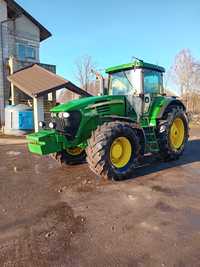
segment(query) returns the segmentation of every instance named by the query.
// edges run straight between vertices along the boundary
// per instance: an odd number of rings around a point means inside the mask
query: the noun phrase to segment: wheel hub
[[[171,126],[170,133],[170,141],[172,148],[177,150],[178,149],[182,146],[184,139],[185,133],[185,129],[183,121],[181,118],[176,118]]]
[[[81,154],[82,153],[84,149],[83,149],[79,147],[74,147],[76,148],[70,148],[66,149],[67,153],[73,156],[77,156]]]
[[[115,142],[113,145],[111,153],[112,154],[112,158],[117,160],[118,158],[119,160],[122,155],[123,151],[122,144],[119,142]]]
[[[132,147],[130,141],[125,137],[117,137],[113,142],[110,149],[110,159],[112,164],[117,168],[121,168],[127,165],[131,157],[132,153]]]

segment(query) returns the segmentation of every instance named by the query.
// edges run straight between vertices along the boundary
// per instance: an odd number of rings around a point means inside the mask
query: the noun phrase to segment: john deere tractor
[[[183,103],[175,97],[167,97],[163,90],[163,78],[164,68],[153,64],[146,63],[139,60],[130,63],[109,68],[105,71],[108,75],[108,89],[100,96],[95,96],[87,97],[71,101],[67,103],[56,106],[51,111],[51,121],[48,125],[44,122],[40,122],[41,129],[39,132],[28,135],[28,147],[31,152],[41,155],[51,154],[55,159],[61,163],[68,164],[75,164],[80,163],[86,158],[90,168],[96,174],[107,179],[120,180],[132,177],[135,169],[145,154],[150,153],[165,161],[176,160],[182,155],[188,138],[188,120],[185,107]]]

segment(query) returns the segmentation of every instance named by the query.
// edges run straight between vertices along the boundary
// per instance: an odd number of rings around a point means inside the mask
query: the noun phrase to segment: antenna
[[[132,56],[132,61],[134,59],[139,61],[142,62],[143,62],[143,60],[138,58],[134,56]]]

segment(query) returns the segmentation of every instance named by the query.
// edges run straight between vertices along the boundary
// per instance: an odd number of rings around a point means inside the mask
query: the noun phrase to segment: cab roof
[[[156,65],[145,62],[141,60],[136,60],[130,63],[120,65],[107,68],[106,71],[106,73],[112,73],[121,71],[135,68],[142,68],[147,69],[154,70],[162,72],[165,72],[165,69],[163,67]]]

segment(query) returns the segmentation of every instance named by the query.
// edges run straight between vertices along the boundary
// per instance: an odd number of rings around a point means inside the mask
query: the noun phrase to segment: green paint
[[[91,137],[91,133],[100,125],[108,121],[112,120],[111,116],[118,117],[125,117],[134,122],[139,124],[144,129],[147,141],[146,146],[146,152],[159,152],[159,149],[155,132],[157,125],[157,120],[162,108],[174,100],[174,98],[164,97],[166,96],[151,94],[151,104],[147,113],[142,114],[138,121],[138,117],[134,108],[130,104],[125,96],[119,95],[109,95],[90,97],[83,98],[71,101],[61,105],[56,106],[50,111],[56,116],[55,120],[59,120],[59,113],[68,112],[70,117],[66,119],[67,125],[76,125],[68,129],[78,129],[73,133],[67,130],[63,133],[59,131],[47,129],[48,130],[42,130],[37,133],[34,133],[27,136],[28,142],[28,147],[31,152],[41,155],[45,155],[60,151],[67,148],[79,147],[86,148],[87,144],[87,140]],[[165,72],[164,68],[156,65],[138,61],[134,61],[134,62],[110,68],[105,71],[110,74],[115,72],[133,68],[140,68],[149,69],[160,72]],[[79,119],[73,117],[75,113],[78,113]]]
[[[162,107],[165,103],[166,101],[166,97],[162,96],[158,96],[153,99],[153,102],[151,107],[149,113],[150,126],[156,126],[157,122],[156,119],[157,121],[158,114],[159,114]]]
[[[75,137],[73,140],[70,140],[65,136],[59,133],[54,130],[43,130],[38,133],[34,133],[27,136],[29,143],[28,147],[31,152],[37,154],[44,155],[59,151],[62,149],[74,147],[78,146],[86,148],[87,141],[90,137],[92,131],[105,122],[105,117],[110,115],[121,116],[126,116],[125,105],[125,96],[102,96],[100,97],[89,97],[81,99],[74,100],[66,104],[64,104],[54,107],[51,111],[57,114],[57,116],[59,112],[67,112],[69,113],[73,111],[79,110],[81,114],[81,119],[79,127]]]
[[[61,150],[62,148],[63,136],[59,135],[55,130],[42,130],[37,133],[31,134],[27,136],[28,143],[28,147],[30,151],[30,152],[35,153],[41,155],[45,155],[53,153]]]
[[[143,68],[155,70],[162,72],[165,72],[165,69],[163,67],[156,65],[148,63],[141,61],[136,60],[127,64],[124,64],[112,67],[106,69],[106,73],[111,73],[125,70],[129,69],[138,68]]]

